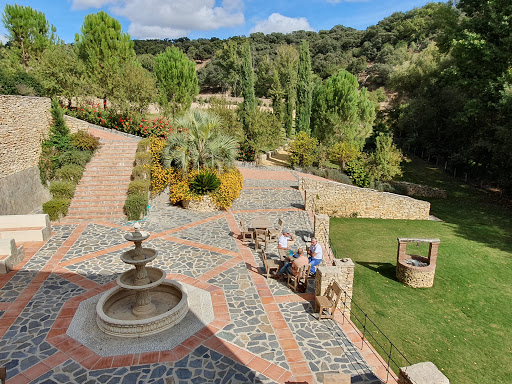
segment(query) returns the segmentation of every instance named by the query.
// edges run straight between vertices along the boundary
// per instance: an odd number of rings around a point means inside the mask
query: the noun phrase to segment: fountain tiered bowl
[[[138,230],[140,226],[134,225],[134,231],[124,236],[126,240],[134,242],[135,248],[125,252],[120,256],[123,262],[135,267],[120,275],[117,279],[117,286],[106,292],[97,303],[97,324],[102,331],[111,335],[123,337],[141,337],[157,333],[170,328],[180,322],[188,312],[188,300],[186,291],[181,283],[171,280],[166,280],[164,271],[154,267],[146,267],[146,264],[154,260],[158,254],[157,250],[142,247],[142,242],[149,237],[149,233]]]

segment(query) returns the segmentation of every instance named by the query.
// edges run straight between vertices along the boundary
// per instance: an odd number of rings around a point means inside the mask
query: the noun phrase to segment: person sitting
[[[281,235],[278,240],[278,252],[281,259],[282,260],[284,260],[288,254],[290,250],[289,242],[294,240],[294,239],[289,230],[285,228],[284,228]]]
[[[299,269],[304,266],[308,264],[308,258],[306,257],[302,248],[299,248],[296,254],[293,255],[294,258],[292,262],[288,262],[279,270],[275,276],[279,278],[285,276],[286,274],[290,274],[296,276]]]
[[[323,253],[321,245],[320,245],[315,237],[314,236],[311,240],[311,245],[308,251],[309,257],[309,263],[311,266],[310,272],[310,276],[315,276],[316,274],[316,266],[320,264],[322,260],[323,256]]]

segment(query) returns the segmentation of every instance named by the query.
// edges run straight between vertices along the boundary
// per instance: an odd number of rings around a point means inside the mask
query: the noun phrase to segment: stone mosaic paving
[[[219,219],[210,222],[198,225],[188,229],[172,233],[172,236],[179,238],[198,242],[203,244],[210,245],[233,251],[238,251],[238,246],[234,238],[231,233],[228,223],[223,219]]]
[[[297,238],[295,247],[304,246],[303,235],[311,236],[312,226],[309,214],[299,209],[303,206],[302,194],[296,189],[297,181],[294,173],[278,167],[248,167],[249,175],[244,182],[245,188],[230,212],[194,213],[169,205],[165,193],[153,200],[149,217],[141,223],[144,230],[152,232],[152,236],[144,245],[159,250],[159,257],[151,264],[183,278],[210,285],[214,306],[222,304],[224,309],[213,322],[172,350],[122,356],[124,360],[93,360],[88,349],[70,338],[65,332],[81,297],[92,297],[103,291],[97,287],[110,283],[128,267],[119,260],[119,255],[132,246],[121,249],[111,248],[125,243],[123,230],[92,222],[75,233],[78,224],[53,225],[53,235],[37,253],[28,260],[22,268],[6,274],[0,294],[0,366],[6,366],[9,379],[14,383],[198,383],[276,383],[295,382],[322,383],[325,372],[349,372],[353,383],[379,383],[362,356],[334,321],[318,321],[312,316],[310,300],[314,281],[310,280],[309,294],[299,297],[288,289],[284,282],[262,277],[262,262],[259,254],[234,239],[233,232],[238,233],[237,222],[242,219],[248,223],[261,214],[268,217],[277,225],[277,219],[282,218]],[[271,242],[268,254],[277,253],[276,242]],[[44,268],[49,271],[56,269],[56,273],[38,273]],[[215,295],[221,288],[222,298]],[[64,342],[55,342],[60,336]]]
[[[304,208],[304,204],[301,192],[297,190],[264,189],[263,189],[243,189],[239,198],[235,200],[232,206],[231,210],[243,210],[266,209],[295,208]]]
[[[241,263],[207,282],[225,289],[229,312],[233,322],[218,333],[218,336],[255,354],[284,368],[288,368],[285,357],[276,337],[275,332],[271,325],[254,285],[251,280],[246,267]]]

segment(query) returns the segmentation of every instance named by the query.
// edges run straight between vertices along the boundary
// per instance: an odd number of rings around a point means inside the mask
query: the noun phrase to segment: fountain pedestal
[[[121,274],[117,280],[118,286],[108,291],[101,297],[96,306],[97,316],[97,323],[100,329],[107,334],[124,337],[138,337],[158,333],[175,325],[184,318],[188,311],[188,298],[185,290],[181,283],[171,280],[165,280],[165,272],[158,268],[145,266],[157,257],[158,253],[155,249],[142,247],[142,242],[150,236],[147,232],[141,232],[138,227],[134,226],[134,232],[127,234],[124,239],[134,242],[135,248],[121,254],[121,260],[135,267]]]

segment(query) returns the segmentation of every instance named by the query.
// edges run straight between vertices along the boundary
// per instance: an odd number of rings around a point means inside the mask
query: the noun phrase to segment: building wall
[[[430,203],[425,201],[414,199],[410,197],[364,188],[333,182],[304,178],[299,179],[299,189],[305,192],[306,210],[322,214],[326,214],[332,217],[350,217],[396,219],[425,220],[429,220]]]

